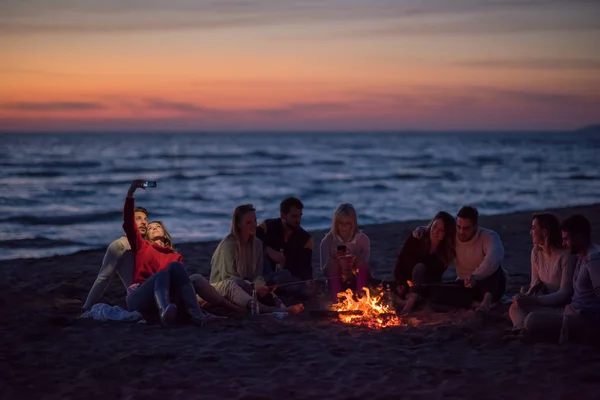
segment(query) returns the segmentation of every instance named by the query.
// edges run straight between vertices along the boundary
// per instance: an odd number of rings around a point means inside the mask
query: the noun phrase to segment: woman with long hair
[[[328,280],[330,290],[333,300],[337,300],[337,295],[345,288],[354,287],[356,293],[360,293],[364,287],[367,287],[370,275],[369,261],[370,255],[370,242],[368,236],[359,229],[356,210],[352,204],[345,203],[338,206],[333,215],[331,228],[320,243],[320,258],[321,270]]]
[[[398,296],[403,299],[408,293],[408,299],[401,313],[411,312],[417,302],[423,294],[423,284],[440,283],[444,272],[453,261],[455,257],[456,223],[454,218],[448,212],[440,211],[434,217],[427,226],[424,235],[420,238],[415,238],[412,234],[407,238],[397,257],[394,273],[397,285]]]
[[[159,221],[154,221],[148,224],[146,239],[142,236],[135,222],[134,216],[135,202],[133,195],[137,188],[144,188],[142,180],[134,180],[129,188],[125,202],[123,216],[124,220],[123,227],[135,258],[133,274],[133,282],[127,289],[127,296],[126,301],[129,310],[139,312],[147,319],[151,320],[157,317],[163,325],[170,325],[179,317],[190,321],[195,324],[200,325],[209,318],[216,317],[201,309],[196,296],[197,292],[191,282],[183,262],[183,257],[174,249],[171,237],[163,223]],[[200,295],[220,305],[228,305],[233,309],[239,309],[217,293],[212,287],[208,286],[209,290],[200,290]]]
[[[563,248],[560,223],[557,217],[550,213],[533,214],[530,232],[532,239],[533,246],[531,254],[531,280],[529,289],[523,294],[516,295],[508,312],[513,323],[513,332],[520,333],[524,328],[524,322],[527,315],[533,311],[544,308],[557,310],[569,303],[573,292],[573,280],[576,258]]]
[[[249,310],[252,306],[253,299],[251,293],[255,290],[259,298],[263,298],[270,294],[270,290],[266,285],[263,276],[263,244],[256,236],[257,221],[255,208],[250,204],[237,206],[233,213],[230,233],[220,242],[211,259],[211,267],[210,282],[217,291],[235,304]],[[286,311],[290,313],[297,313],[303,310],[303,304],[282,308],[269,307],[259,302],[260,312]]]

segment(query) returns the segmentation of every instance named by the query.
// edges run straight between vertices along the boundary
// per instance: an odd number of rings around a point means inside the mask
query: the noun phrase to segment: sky
[[[600,122],[600,1],[594,0],[249,0],[0,0],[0,131],[252,131],[351,130],[569,130]]]

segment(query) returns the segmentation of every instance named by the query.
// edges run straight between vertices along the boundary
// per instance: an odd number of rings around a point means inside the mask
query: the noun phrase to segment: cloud
[[[287,117],[295,115],[305,115],[329,113],[340,113],[349,112],[362,104],[365,101],[349,101],[345,102],[339,101],[337,102],[311,102],[293,103],[279,107],[262,109],[258,109],[251,111],[259,115],[270,117]]]
[[[165,111],[173,111],[183,113],[193,113],[206,112],[209,110],[193,103],[173,101],[161,99],[148,99],[143,102],[142,107],[147,109]]]
[[[160,1],[119,1],[63,0],[27,2],[20,0],[4,0],[0,16],[0,34],[55,33],[80,33],[196,30],[304,23],[329,23],[368,22],[378,23],[393,22],[393,27],[373,31],[370,33],[389,34],[399,33],[412,34],[440,34],[450,31],[467,33],[473,31],[512,32],[515,26],[520,30],[547,30],[552,28],[551,24],[539,23],[540,14],[550,14],[556,17],[553,22],[558,30],[598,30],[600,22],[592,16],[600,9],[598,2],[582,0],[502,1],[478,0],[452,0],[421,2],[404,2],[389,0],[301,0],[291,1],[271,0],[241,1],[237,0],[201,1],[184,0]],[[397,26],[400,21],[415,21],[417,25],[431,17],[449,16],[479,16],[493,24],[481,24],[465,28],[463,23],[446,23],[442,21],[434,21],[421,26]],[[526,16],[515,23],[513,18],[498,18],[498,13],[510,12]],[[566,18],[574,21],[560,22]]]
[[[92,102],[64,101],[57,101],[53,102],[23,102],[7,103],[0,106],[2,108],[6,110],[29,112],[41,111],[42,112],[52,112],[75,111],[89,111],[102,110],[106,108],[104,104],[100,103]]]
[[[540,58],[538,59],[531,59],[477,60],[468,61],[457,63],[454,65],[465,67],[501,69],[541,69],[564,70],[595,70],[600,69],[600,60],[584,59],[556,59]]]

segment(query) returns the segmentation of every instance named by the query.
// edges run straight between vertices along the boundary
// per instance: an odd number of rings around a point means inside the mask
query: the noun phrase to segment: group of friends
[[[138,311],[148,320],[155,320],[166,326],[183,321],[201,325],[209,319],[221,318],[206,310],[225,309],[231,313],[270,312],[302,313],[304,302],[317,294],[312,264],[314,242],[311,235],[301,227],[303,203],[295,197],[285,198],[280,205],[280,216],[257,224],[256,210],[251,204],[239,205],[233,212],[230,233],[220,242],[212,256],[209,280],[199,274],[189,275],[182,256],[175,248],[170,235],[161,221],[148,222],[148,210],[135,206],[134,192],[144,186],[144,180],[134,180],[128,190],[123,211],[123,228],[126,235],[109,244],[98,275],[82,308],[86,311],[99,301],[114,274],[119,276],[127,292],[126,302],[129,311]],[[479,226],[478,210],[467,205],[458,211],[456,218],[444,211],[438,212],[427,226],[417,227],[407,239],[398,254],[393,272],[394,302],[400,314],[408,314],[423,301],[461,307],[476,307],[477,312],[486,313],[506,295],[507,273],[503,268],[504,248],[498,233]],[[561,222],[552,213],[533,214],[530,233],[533,244],[531,255],[531,284],[514,297],[509,311],[514,333],[557,335],[565,328],[565,320],[576,334],[600,326],[600,246],[591,243],[591,223],[582,215],[573,215]],[[320,269],[327,282],[331,302],[335,301],[338,293],[351,288],[357,297],[374,282],[370,268],[370,239],[359,227],[356,209],[345,202],[334,211],[331,228],[320,243]],[[442,282],[444,273],[451,264],[455,266],[457,278],[450,282]],[[280,298],[291,299],[294,305],[286,306]]]

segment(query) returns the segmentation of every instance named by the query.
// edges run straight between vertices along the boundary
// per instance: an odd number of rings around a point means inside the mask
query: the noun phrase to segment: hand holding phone
[[[149,188],[149,187],[153,188],[157,187],[157,182],[155,181],[144,181],[141,187],[144,188]]]
[[[136,179],[137,180],[133,180],[127,193],[127,197],[129,198],[133,198],[133,195],[137,188],[141,188],[145,190],[148,187],[156,187],[156,181],[147,181]]]
[[[344,245],[339,245],[338,247],[337,245],[337,250],[335,255],[335,259],[338,261],[343,258],[348,254],[347,247]]]

